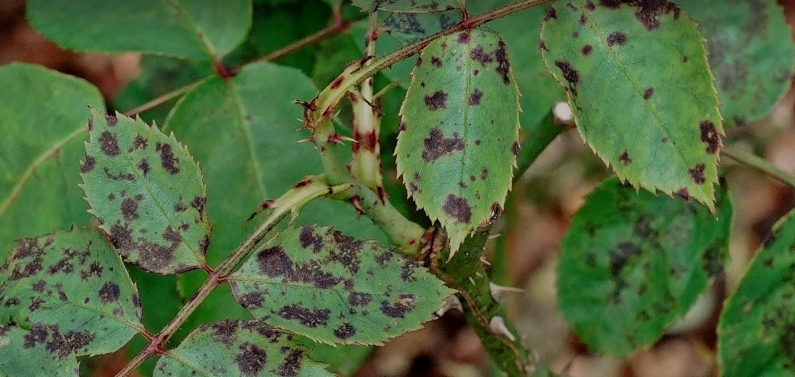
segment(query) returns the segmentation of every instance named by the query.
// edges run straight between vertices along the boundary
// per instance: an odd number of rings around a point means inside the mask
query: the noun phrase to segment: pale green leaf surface
[[[542,28],[541,40],[545,64],[566,91],[578,129],[585,140],[621,179],[654,192],[691,197],[713,209],[718,157],[723,131],[717,96],[707,62],[703,38],[688,15],[668,1],[637,5],[602,3],[581,0],[569,2],[558,1],[550,10]]]
[[[412,81],[401,109],[404,128],[399,135],[396,151],[398,172],[402,177],[410,195],[432,220],[438,220],[450,236],[452,250],[457,249],[465,237],[481,223],[499,213],[511,184],[513,167],[515,163],[519,124],[518,90],[510,71],[506,46],[497,34],[481,31],[459,33],[438,39],[425,48],[413,73]]]
[[[298,70],[269,63],[258,63],[245,66],[233,77],[227,80],[216,77],[209,78],[183,97],[173,109],[163,129],[173,131],[180,140],[190,146],[191,152],[200,164],[208,187],[208,212],[213,220],[214,235],[207,254],[208,262],[212,265],[219,263],[245,238],[249,228],[242,228],[246,219],[265,199],[275,199],[307,175],[323,173],[318,153],[310,143],[297,143],[310,135],[301,129],[302,108],[291,101],[295,99],[308,100],[317,94],[317,89],[309,78]],[[298,220],[300,224],[315,223],[334,226],[359,237],[385,240],[383,233],[364,216],[358,218],[355,209],[350,204],[329,200],[316,200],[305,207]],[[237,305],[228,290],[216,289],[187,322],[189,329],[196,325],[226,318],[250,318],[249,314]],[[189,298],[207,277],[204,272],[180,275],[180,288],[184,298]]]
[[[562,242],[557,284],[560,309],[579,337],[594,351],[614,355],[625,355],[651,344],[662,336],[666,328],[686,312],[712,279],[723,272],[728,254],[728,240],[733,210],[726,190],[718,191],[717,219],[703,206],[663,196],[656,196],[644,190],[637,191],[615,179],[609,179],[588,196],[585,203],[572,218],[571,226]]]
[[[791,39],[790,29],[785,20],[782,7],[774,0],[704,0],[700,1],[679,1],[680,6],[695,19],[701,32],[705,36],[710,66],[716,78],[719,98],[722,104],[721,112],[727,126],[747,124],[767,115],[789,87],[795,65],[795,47]]]
[[[370,11],[374,9],[387,12],[416,13],[439,12],[454,10],[459,10],[466,6],[466,0],[374,0],[353,0],[352,3],[366,11]]]
[[[314,360],[327,365],[326,369],[341,377],[346,376],[354,376],[361,367],[369,358],[373,354],[375,347],[370,346],[348,345],[331,345],[313,342],[307,338],[299,340],[310,349],[309,357]]]
[[[102,229],[107,232],[115,247],[126,260],[148,271],[164,274],[182,272],[197,268],[204,264],[204,255],[209,244],[210,226],[206,211],[207,196],[198,165],[184,146],[172,136],[167,136],[156,127],[121,115],[117,118],[91,109],[90,141],[86,143],[86,155],[81,167],[85,196]]]
[[[423,267],[420,262],[406,259],[373,241],[360,241],[327,227],[306,226],[286,229],[248,259],[237,272],[230,276],[230,285],[237,301],[258,318],[270,325],[303,335],[320,342],[331,344],[377,344],[408,331],[418,329],[423,322],[432,319],[433,313],[442,306],[444,298],[453,292]]]
[[[112,53],[135,51],[183,57],[194,60],[219,60],[242,41],[251,26],[252,9],[251,0],[147,0],[125,1],[85,0],[78,1],[62,0],[30,0],[27,7],[27,18],[39,32],[62,47],[73,50]]]
[[[795,266],[795,217],[791,211],[773,227],[773,233],[761,249],[757,252],[739,284],[724,306],[718,326],[718,360],[721,366],[721,376],[730,377],[795,377],[795,283],[793,273]]]
[[[334,376],[320,365],[307,357],[308,349],[300,345],[292,335],[274,329],[254,321],[237,321],[225,320],[201,326],[193,332],[177,347],[161,358],[155,369],[154,377],[198,375],[207,376],[232,377],[236,376],[279,377],[293,376],[298,377],[327,377]]]
[[[51,354],[46,348],[46,342],[37,342],[31,347],[25,347],[29,340],[33,339],[32,332],[15,326],[5,325],[0,325],[0,377],[42,376],[55,377],[74,377],[79,376],[79,369],[77,360],[74,355],[70,353],[58,358],[53,358]],[[51,359],[53,362],[45,362]],[[37,329],[33,331],[41,331]]]
[[[49,359],[64,359],[69,355],[95,355],[116,351],[131,339],[142,326],[140,322],[140,301],[136,290],[119,256],[103,236],[96,230],[78,228],[70,231],[60,231],[35,238],[18,240],[18,245],[0,271],[0,323],[14,323],[30,331],[26,339],[26,344],[37,345],[43,344],[49,353]]]
[[[88,207],[82,199],[83,194],[77,186],[80,181],[78,166],[84,152],[82,143],[87,137],[87,105],[101,107],[103,102],[101,94],[96,88],[85,81],[37,66],[15,63],[0,68],[0,83],[4,89],[0,93],[0,133],[4,135],[0,139],[0,264],[4,261],[14,245],[14,239],[51,232],[53,228],[66,227],[74,223],[88,223],[90,216],[87,212]]]

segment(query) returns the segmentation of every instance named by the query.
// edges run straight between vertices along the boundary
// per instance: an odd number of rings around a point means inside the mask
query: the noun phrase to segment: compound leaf
[[[0,91],[0,132],[3,136],[0,140],[0,265],[14,246],[14,240],[23,237],[30,237],[48,232],[55,228],[68,226],[74,223],[87,223],[91,218],[86,211],[88,207],[82,199],[82,193],[77,186],[80,181],[78,163],[83,154],[83,142],[87,137],[86,126],[86,105],[103,106],[102,96],[96,88],[83,80],[37,66],[16,63],[0,67],[0,84],[5,90]]]
[[[113,352],[125,344],[143,327],[140,322],[140,301],[136,290],[121,260],[101,234],[95,230],[78,228],[33,238],[19,240],[18,245],[0,271],[0,323],[13,323],[28,330],[25,344],[31,346],[44,345],[50,359],[64,360],[71,355],[93,355]]]
[[[571,225],[562,243],[557,285],[561,311],[580,338],[595,351],[615,355],[624,355],[651,344],[662,336],[665,329],[686,312],[714,277],[722,273],[728,253],[728,240],[733,210],[728,193],[723,189],[718,192],[717,219],[703,206],[649,193],[623,185],[616,179],[609,179],[588,196],[585,203],[573,217]]]
[[[76,357],[71,352],[57,359],[53,358],[51,352],[46,349],[46,342],[28,343],[34,339],[33,332],[14,326],[0,324],[0,377],[28,376],[74,377],[79,376],[79,369]]]
[[[783,96],[790,84],[795,64],[795,47],[790,37],[790,29],[785,21],[782,7],[774,0],[736,0],[729,2],[722,0],[705,0],[696,2],[690,1],[680,1],[680,6],[698,22],[699,29],[706,39],[710,67],[717,79],[718,96],[723,105],[721,112],[726,125],[742,125],[756,120],[767,115],[779,99]]]
[[[251,0],[146,0],[118,2],[91,0],[76,2],[68,0],[30,0],[27,7],[27,18],[35,28],[49,39],[61,46],[73,50],[112,53],[135,51],[183,57],[194,60],[219,60],[241,42],[247,33],[251,24],[252,10]]]
[[[176,348],[171,350],[160,359],[155,369],[154,376],[185,376],[192,375],[229,377],[236,376],[282,377],[287,376],[316,377],[333,376],[320,365],[307,357],[308,349],[300,345],[290,334],[279,331],[255,321],[240,321],[224,320],[201,326],[194,331]]]
[[[85,161],[81,163],[82,186],[91,209],[118,252],[128,261],[148,271],[164,274],[184,272],[204,265],[204,255],[209,244],[210,226],[206,211],[207,197],[198,165],[186,149],[172,136],[167,136],[157,128],[124,116],[105,115],[92,109],[89,124],[90,141],[86,143]]]
[[[465,8],[466,0],[394,0],[390,1],[376,0],[352,0],[353,4],[361,8],[366,11],[371,11],[376,10],[389,12],[414,13],[441,12]]]
[[[229,278],[234,296],[241,305],[268,324],[309,337],[320,342],[332,344],[376,344],[405,332],[419,328],[422,323],[432,318],[432,313],[442,306],[444,298],[453,293],[416,261],[407,260],[373,241],[358,241],[329,227],[305,226],[286,230],[271,240]]]
[[[518,89],[510,71],[506,46],[498,34],[482,31],[460,33],[440,38],[432,42],[423,50],[401,109],[402,125],[396,149],[398,173],[402,175],[408,191],[419,207],[424,209],[432,220],[439,220],[450,236],[452,251],[456,250],[466,236],[481,223],[499,213],[511,184],[518,145],[519,116]]]
[[[550,10],[542,27],[541,42],[545,64],[566,91],[580,133],[593,150],[612,168],[621,179],[654,192],[659,190],[668,195],[675,193],[687,198],[692,197],[714,210],[718,155],[723,132],[716,93],[707,61],[703,38],[688,15],[668,1],[626,3],[614,1],[595,3],[591,1],[580,0],[568,2],[558,1]]]
[[[793,274],[795,263],[795,212],[791,212],[774,226],[773,233],[754,257],[748,269],[735,291],[726,302],[718,326],[718,359],[721,366],[721,376],[733,377],[758,376],[795,376],[795,309],[795,281]]]

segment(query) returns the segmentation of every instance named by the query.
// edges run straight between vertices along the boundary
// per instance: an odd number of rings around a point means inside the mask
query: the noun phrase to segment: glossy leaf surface
[[[434,312],[442,306],[445,297],[453,293],[416,261],[406,260],[391,250],[372,241],[360,241],[327,227],[304,226],[283,231],[252,256],[229,280],[235,297],[240,304],[265,323],[309,337],[320,342],[332,344],[377,344],[408,331],[419,328],[422,323],[431,319]]]
[[[713,278],[723,273],[728,253],[728,240],[732,215],[732,207],[727,192],[719,190],[717,218],[701,205],[663,196],[655,196],[644,190],[637,191],[615,179],[609,179],[588,196],[585,203],[573,217],[568,233],[562,242],[557,284],[560,309],[581,339],[595,351],[613,355],[625,355],[651,344],[662,336],[666,328],[687,311]]]
[[[545,64],[566,91],[578,129],[587,143],[621,178],[634,186],[695,199],[713,210],[718,157],[723,131],[717,96],[707,62],[703,39],[692,19],[674,4],[667,1],[627,3],[619,2],[596,2],[582,0],[568,2],[558,1],[550,10],[542,27],[541,42]]]
[[[60,46],[73,50],[113,53],[135,51],[169,55],[198,60],[220,59],[243,40],[251,24],[252,8],[250,0],[146,0],[115,2],[100,0],[89,0],[76,2],[67,0],[30,0],[27,7],[27,18],[37,30]]]
[[[92,109],[89,124],[90,141],[86,145],[86,156],[80,167],[83,178],[83,189],[91,209],[115,247],[126,260],[152,272],[163,274],[182,272],[196,268],[204,264],[204,255],[209,244],[210,226],[206,211],[207,196],[198,165],[184,146],[172,136],[167,136],[157,128],[121,115],[117,118]]]
[[[95,230],[78,228],[70,231],[60,231],[39,237],[19,240],[18,245],[0,271],[0,323],[14,323],[29,329],[25,344],[29,346],[43,346],[49,354],[45,360],[65,360],[73,355],[96,355],[115,351],[129,341],[138,329],[142,329],[139,297],[120,258],[101,234]]]
[[[741,125],[752,122],[768,114],[779,99],[783,96],[790,84],[795,64],[795,47],[790,37],[790,29],[783,16],[783,8],[774,0],[705,0],[701,1],[680,1],[680,6],[692,16],[698,24],[699,29],[706,39],[710,67],[716,78],[719,98],[722,104],[721,113],[727,125]]]
[[[793,338],[795,323],[795,280],[792,275],[795,267],[795,217],[791,212],[774,226],[773,233],[757,253],[735,291],[725,304],[718,327],[718,359],[721,366],[721,376],[731,377],[760,376],[795,376],[795,344]]]
[[[229,377],[239,376],[276,377],[320,377],[333,376],[319,364],[310,360],[307,356],[309,350],[294,341],[293,336],[261,324],[256,321],[236,321],[224,320],[200,327],[189,335],[179,346],[161,358],[155,369],[154,377],[177,376],[192,376],[190,375]]]
[[[85,81],[37,66],[15,63],[0,68],[0,83],[4,89],[0,93],[0,134],[0,200],[0,265],[14,246],[14,239],[39,235],[60,227],[67,227],[74,223],[88,223],[90,216],[87,212],[88,207],[82,199],[83,194],[77,185],[80,181],[78,166],[84,154],[83,142],[87,137],[86,119],[89,114],[86,106],[103,106],[102,96],[97,89]]]
[[[478,224],[499,214],[511,184],[513,167],[515,163],[519,124],[518,88],[511,74],[506,47],[497,34],[483,31],[459,33],[437,39],[425,48],[412,75],[412,81],[401,109],[403,128],[399,135],[396,151],[398,172],[402,177],[410,195],[432,220],[438,220],[449,234],[453,251]]]

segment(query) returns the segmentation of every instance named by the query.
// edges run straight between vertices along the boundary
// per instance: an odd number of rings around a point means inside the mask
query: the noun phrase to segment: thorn
[[[509,292],[514,293],[524,293],[524,290],[519,288],[502,286],[496,284],[492,282],[489,282],[489,288],[491,296],[496,300],[499,300],[504,294]]]
[[[376,189],[379,197],[381,201],[381,203],[385,205],[387,201],[388,200],[387,195],[383,187],[379,185]]]
[[[350,200],[357,212],[357,216],[361,216],[364,212],[360,204],[360,197],[357,195],[350,197]]]
[[[492,234],[488,236],[488,238],[489,240],[494,239],[501,237],[501,234],[497,233],[498,234]]]
[[[501,316],[495,316],[490,320],[489,325],[490,330],[494,333],[499,335],[503,335],[509,339],[512,343],[516,340],[515,336],[508,330],[504,320]]]
[[[304,142],[314,143],[314,139],[313,137],[309,137],[309,138],[299,140],[298,143],[306,143]]]
[[[463,313],[463,306],[457,296],[451,295],[446,298],[442,307],[434,313],[435,316],[440,317],[446,313],[451,310],[457,310]]]
[[[355,142],[357,141],[349,137],[338,134],[332,134],[334,135],[330,135],[327,139],[327,142],[332,143],[337,143],[337,144],[341,143],[345,141]]]
[[[488,259],[484,256],[481,256],[480,258],[480,262],[485,265],[487,266],[491,266],[491,262],[487,260]]]

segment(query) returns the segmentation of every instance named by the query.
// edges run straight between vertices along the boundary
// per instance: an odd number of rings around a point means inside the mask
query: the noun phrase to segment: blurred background
[[[697,377],[718,375],[715,359],[717,317],[723,301],[739,280],[748,262],[775,222],[795,206],[795,191],[750,168],[739,166],[728,158],[721,161],[735,204],[735,216],[730,247],[732,261],[725,275],[713,284],[687,317],[672,327],[656,345],[631,357],[619,359],[592,354],[569,329],[557,308],[555,285],[555,273],[560,241],[567,229],[568,220],[583,202],[583,198],[610,173],[585,145],[574,129],[570,129],[554,141],[517,183],[510,195],[506,213],[496,231],[503,236],[488,249],[505,255],[507,270],[500,283],[521,288],[522,292],[507,292],[503,298],[527,342],[557,372],[564,372],[573,377]],[[125,112],[159,95],[194,81],[209,72],[175,59],[126,54],[112,56],[64,51],[37,33],[25,22],[25,0],[0,0],[0,64],[21,61],[37,64],[86,79],[98,87],[112,108]],[[425,329],[401,336],[369,355],[355,376],[485,376],[494,373],[476,335],[467,327],[460,313],[450,312],[439,320],[427,324]],[[229,57],[238,62],[265,55],[322,28],[330,19],[328,6],[321,1],[255,0],[255,18],[250,38]],[[770,116],[753,123],[732,128],[727,136],[767,159],[784,171],[795,174],[795,93],[791,90],[780,101]],[[279,59],[277,63],[297,67],[312,77],[321,88],[348,62],[338,50],[356,51],[347,32]],[[89,366],[91,377],[110,376],[130,357],[123,350],[115,354],[92,359]],[[162,121],[173,101],[145,114],[144,119]],[[795,23],[795,1],[781,0],[789,25]],[[316,65],[318,58],[335,64]]]

